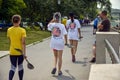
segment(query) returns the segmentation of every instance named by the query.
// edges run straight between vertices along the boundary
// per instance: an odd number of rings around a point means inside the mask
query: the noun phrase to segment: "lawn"
[[[26,31],[27,35],[26,42],[27,45],[37,41],[41,41],[46,38],[50,36],[50,32],[46,31],[34,30],[28,30]],[[9,41],[6,36],[7,32],[6,34],[6,31],[0,31],[0,51],[5,50],[9,50]]]

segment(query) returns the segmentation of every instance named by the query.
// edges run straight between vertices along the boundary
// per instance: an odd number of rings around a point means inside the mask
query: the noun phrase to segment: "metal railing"
[[[120,60],[116,52],[110,43],[106,38],[105,41],[106,47],[108,51],[113,64],[116,64],[114,63],[119,64],[120,64]]]

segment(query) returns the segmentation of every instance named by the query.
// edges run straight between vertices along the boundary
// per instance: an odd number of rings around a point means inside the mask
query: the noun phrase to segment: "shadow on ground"
[[[84,64],[81,66],[87,66],[88,60],[89,59],[85,57],[84,59],[83,57],[83,61],[76,61],[75,64]]]
[[[76,80],[74,76],[70,74],[69,70],[65,70],[65,72],[70,76],[65,76],[64,74],[60,76],[53,75],[53,77],[54,77],[58,80]]]

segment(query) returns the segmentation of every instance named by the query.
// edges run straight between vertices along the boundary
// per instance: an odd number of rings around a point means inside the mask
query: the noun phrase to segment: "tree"
[[[21,14],[21,10],[26,7],[25,2],[24,4],[23,0],[2,0],[0,14],[0,18],[3,20],[10,21],[12,15],[17,14]]]
[[[107,10],[110,14],[111,12],[111,4],[110,0],[99,0],[97,1],[100,6],[100,10]]]
[[[0,10],[1,8],[2,0],[0,0]]]
[[[64,16],[68,15],[69,12],[74,12],[79,19],[80,17],[81,16],[85,17],[88,16],[90,18],[95,18],[98,13],[98,9],[97,6],[98,2],[100,4],[104,4],[104,2],[107,3],[106,2],[108,3],[104,5],[104,6],[106,5],[106,9],[110,9],[108,10],[112,9],[110,7],[109,0],[61,0],[61,4],[59,5],[57,4],[57,0],[24,0],[24,1],[26,4],[27,8],[25,10],[24,8],[23,15],[25,17],[29,17],[31,22],[37,21],[41,21],[45,22],[46,19],[51,18],[52,18],[53,13],[57,11],[61,12],[61,13],[63,16],[66,15]],[[105,7],[101,7],[103,8]]]

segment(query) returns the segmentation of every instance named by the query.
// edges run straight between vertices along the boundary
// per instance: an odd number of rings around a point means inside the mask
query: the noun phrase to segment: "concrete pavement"
[[[94,64],[96,65],[92,65],[91,67],[89,80],[120,80],[120,64]]]
[[[0,51],[0,58],[1,58],[8,55],[9,53],[9,51]]]
[[[35,69],[34,70],[30,70],[26,67],[27,65],[25,61],[24,64],[24,70],[25,68],[24,80],[88,80],[89,76],[90,69],[91,63],[90,65],[89,61],[92,57],[92,47],[94,40],[94,36],[92,34],[92,27],[82,27],[81,32],[82,30],[82,36],[84,37],[78,44],[78,48],[76,56],[76,63],[72,63],[71,58],[70,48],[66,47],[65,48],[63,54],[63,62],[62,69],[63,75],[58,77],[56,72],[56,76],[52,76],[51,73],[51,71],[53,67],[53,53],[49,46],[50,39],[44,40],[43,42],[27,47],[27,54],[28,58],[30,61],[35,67]],[[0,59],[0,80],[7,80],[8,78],[8,74],[10,66],[9,56]],[[16,69],[16,73],[13,80],[18,80],[18,76],[17,71]]]

